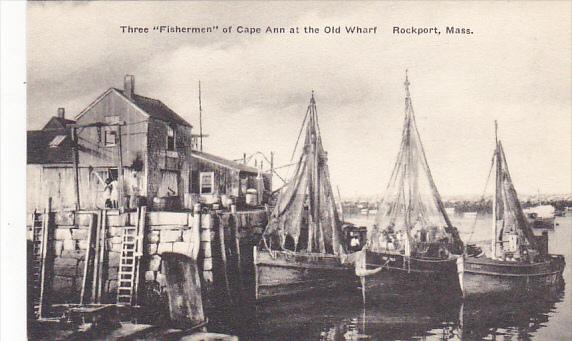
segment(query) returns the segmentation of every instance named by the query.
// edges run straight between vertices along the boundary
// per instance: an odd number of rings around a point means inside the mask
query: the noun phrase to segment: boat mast
[[[408,79],[408,71],[406,68],[406,78],[404,83],[406,95],[405,102],[406,118],[407,122],[406,131],[406,143],[405,147],[407,151],[407,160],[404,169],[405,176],[407,176],[408,184],[408,200],[404,201],[407,205],[405,215],[406,239],[405,252],[406,256],[411,256],[411,247],[412,241],[411,230],[412,226],[411,222],[412,190],[412,178],[413,174],[411,172],[412,159],[411,146],[411,135],[412,113],[412,107],[409,87],[410,83]]]
[[[318,115],[314,97],[314,92],[312,89],[312,101],[314,116],[314,140],[315,162],[315,169],[316,179],[315,183],[316,189],[315,191],[316,195],[316,224],[318,235],[318,251],[325,254],[325,248],[323,228],[322,219],[320,215],[321,197],[321,183],[324,179],[321,179],[321,166],[322,154],[321,143],[319,133]]]
[[[493,195],[492,206],[492,228],[491,251],[491,258],[496,258],[497,238],[497,216],[496,218],[497,210],[497,198],[499,187],[498,189],[499,181],[499,171],[498,148],[498,136],[497,129],[498,131],[497,120],[494,121],[495,127],[495,153],[494,151],[493,165],[496,161],[495,182],[495,187]]]

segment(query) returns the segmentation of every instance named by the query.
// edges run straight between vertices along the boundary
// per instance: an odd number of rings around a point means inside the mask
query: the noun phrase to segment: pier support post
[[[202,215],[200,209],[200,205],[195,205],[194,209],[195,219],[198,217],[198,222],[195,226],[200,229],[200,257],[202,265],[202,277],[207,297],[210,297],[213,287],[213,270],[212,247],[212,217],[208,214]]]

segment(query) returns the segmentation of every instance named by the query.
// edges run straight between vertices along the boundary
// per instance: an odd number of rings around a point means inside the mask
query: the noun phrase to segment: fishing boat
[[[352,266],[344,262],[347,253],[344,238],[343,227],[339,217],[330,181],[327,159],[327,154],[324,150],[320,133],[315,99],[313,93],[299,134],[305,131],[304,144],[292,178],[280,194],[262,236],[260,245],[254,247],[255,285],[256,300],[261,300],[305,293],[317,290],[329,290],[357,285]]]
[[[396,162],[383,197],[379,205],[375,223],[368,231],[367,243],[356,262],[355,272],[360,278],[364,295],[366,291],[383,294],[424,293],[430,291],[459,293],[458,281],[456,277],[456,258],[463,253],[463,244],[456,229],[451,223],[430,171],[415,119],[409,87],[410,83],[406,74],[405,87],[405,115],[401,143]]]
[[[498,296],[505,299],[518,298],[524,296],[544,293],[546,289],[556,288],[563,283],[562,273],[565,266],[565,261],[563,255],[553,255],[548,253],[548,232],[544,232],[541,236],[535,236],[525,217],[512,182],[502,144],[496,136],[496,121],[495,124],[495,139],[496,143],[493,160],[491,167],[495,167],[495,191],[493,197],[491,252],[488,256],[477,257],[466,255],[459,258],[457,263],[459,280],[464,298],[492,296]]]
[[[554,206],[550,205],[540,205],[528,208],[523,210],[524,213],[529,225],[535,228],[553,229],[555,226],[555,220],[556,212]]]

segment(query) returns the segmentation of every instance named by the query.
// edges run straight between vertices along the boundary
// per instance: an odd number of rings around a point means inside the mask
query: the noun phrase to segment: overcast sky
[[[198,79],[202,82],[203,113],[206,151],[234,160],[244,153],[276,151],[276,165],[288,164],[311,92],[315,90],[321,128],[334,186],[339,185],[343,196],[378,195],[385,186],[397,154],[404,111],[404,69],[409,69],[412,95],[417,121],[435,181],[442,195],[481,194],[486,179],[494,141],[493,121],[497,119],[511,172],[519,193],[567,193],[572,191],[571,35],[571,2],[545,4],[527,2],[411,3],[272,2],[268,3],[178,2],[154,2],[28,3],[28,129],[38,129],[63,106],[72,118],[109,87],[123,88],[123,75],[135,74],[136,93],[163,101],[198,129]],[[232,25],[253,27],[338,26],[377,26],[377,34],[365,35],[247,35],[220,33],[220,28]],[[120,25],[144,26],[165,25],[198,26],[219,25],[218,34],[121,34]],[[437,26],[443,31],[440,36],[392,35],[392,26]],[[474,35],[445,35],[447,25],[472,28]]]

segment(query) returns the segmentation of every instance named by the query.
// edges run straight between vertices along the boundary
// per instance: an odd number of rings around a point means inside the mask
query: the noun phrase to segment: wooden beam
[[[83,274],[81,291],[80,296],[80,305],[83,305],[85,297],[87,284],[90,257],[91,249],[92,235],[94,230],[101,219],[102,215],[100,210],[96,220],[96,214],[91,214],[91,219],[88,232],[87,246],[86,253],[84,259],[84,267]]]
[[[123,171],[123,167],[122,148],[121,125],[117,125],[118,133],[118,143],[117,147],[118,153],[118,187],[119,185],[118,192],[118,208],[123,208],[123,204],[124,200],[123,199],[124,195],[123,190],[123,183],[124,185],[123,178],[124,180]]]
[[[76,201],[76,210],[80,210],[80,203],[79,180],[79,170],[78,168],[79,158],[78,143],[77,128],[72,128],[73,150],[73,159],[74,177],[74,181]]]
[[[185,255],[174,253],[162,253],[162,260],[166,278],[167,286],[167,292],[169,300],[169,308],[171,320],[180,327],[187,329],[187,328],[195,326],[204,322],[205,318],[203,308],[200,278],[196,261]]]
[[[42,253],[40,283],[40,291],[39,304],[38,317],[41,318],[46,314],[48,307],[46,296],[46,262],[48,257],[48,251],[50,247],[48,244],[49,241],[48,234],[50,226],[50,217],[52,200],[49,196],[46,207],[44,211],[42,223]]]
[[[99,258],[98,262],[97,273],[97,283],[95,291],[96,291],[96,299],[95,303],[101,304],[102,289],[103,285],[104,258],[105,254],[107,224],[107,215],[105,211],[101,222],[100,229],[100,237],[98,238],[99,242],[98,258]]]
[[[228,271],[226,253],[224,227],[219,217],[218,219],[218,226],[219,244],[220,248],[222,264],[222,268],[225,285],[228,297],[232,303],[233,299],[228,276]]]
[[[99,264],[100,246],[101,232],[101,228],[105,219],[105,215],[103,215],[102,219],[98,220],[98,223],[96,227],[95,234],[95,241],[93,261],[92,281],[91,292],[91,303],[96,303],[97,299],[98,274]],[[105,211],[102,212],[105,214]]]

